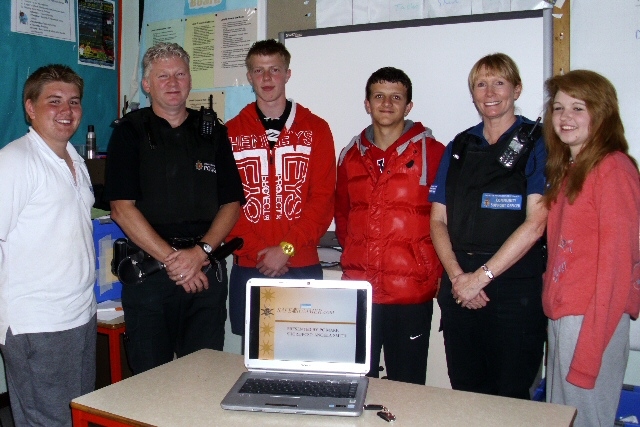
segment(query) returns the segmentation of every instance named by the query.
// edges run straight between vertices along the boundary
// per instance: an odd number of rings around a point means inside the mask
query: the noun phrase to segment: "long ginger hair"
[[[543,132],[548,154],[546,167],[547,187],[544,197],[544,202],[548,208],[557,199],[566,177],[565,195],[572,204],[581,191],[588,173],[607,155],[616,151],[626,154],[637,167],[637,163],[628,153],[629,149],[620,115],[616,90],[609,80],[595,72],[587,70],[575,70],[563,75],[555,76],[547,80],[546,87],[548,98],[544,119],[544,127]],[[558,91],[585,102],[590,119],[589,135],[574,163],[573,167],[569,168],[571,154],[568,146],[562,142],[554,130],[552,119],[554,99]]]

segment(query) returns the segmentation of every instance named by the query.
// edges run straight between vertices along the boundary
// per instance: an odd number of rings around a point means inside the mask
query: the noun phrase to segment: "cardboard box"
[[[93,219],[93,225],[94,229],[93,233],[96,256],[96,282],[94,285],[94,290],[97,302],[101,302],[107,300],[119,299],[121,297],[122,285],[118,278],[111,273],[111,263],[113,251],[113,241],[124,236],[122,230],[113,222],[109,219]]]

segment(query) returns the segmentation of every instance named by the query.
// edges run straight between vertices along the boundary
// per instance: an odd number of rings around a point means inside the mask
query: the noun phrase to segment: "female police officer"
[[[521,93],[522,85],[517,67],[511,58],[503,54],[492,54],[482,58],[473,67],[469,75],[469,88],[475,105],[482,118],[482,122],[458,135],[449,145],[442,159],[432,193],[431,234],[437,252],[445,269],[438,300],[442,313],[442,324],[449,375],[453,389],[478,392],[526,399],[541,362],[545,332],[545,319],[541,305],[543,261],[540,239],[546,225],[547,211],[541,201],[544,185],[545,150],[539,131],[526,118],[515,115],[515,102]],[[519,140],[511,142],[518,134]]]

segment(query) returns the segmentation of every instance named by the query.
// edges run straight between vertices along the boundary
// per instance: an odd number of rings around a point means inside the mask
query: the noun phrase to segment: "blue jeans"
[[[244,335],[245,310],[246,300],[246,284],[249,279],[258,278],[269,278],[258,271],[257,268],[242,267],[234,264],[231,270],[229,285],[229,314],[232,333],[236,335]],[[320,264],[305,267],[289,268],[289,272],[277,278],[288,279],[312,279],[321,280],[323,277],[323,272]]]

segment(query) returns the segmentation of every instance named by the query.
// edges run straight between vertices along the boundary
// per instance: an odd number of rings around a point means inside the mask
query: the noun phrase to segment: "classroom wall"
[[[11,0],[0,1],[0,32],[2,39],[0,46],[0,57],[4,62],[4,66],[0,68],[0,89],[3,96],[0,99],[0,112],[4,125],[0,127],[0,148],[25,134],[29,128],[24,116],[24,111],[22,103],[22,90],[27,77],[40,66],[52,63],[61,63],[69,66],[84,79],[83,116],[79,129],[70,141],[75,145],[84,145],[88,124],[94,124],[99,150],[106,149],[111,121],[117,117],[117,68],[112,70],[78,64],[77,43],[11,32]],[[116,17],[118,12],[118,2],[116,1]],[[116,18],[116,27],[120,24]]]

